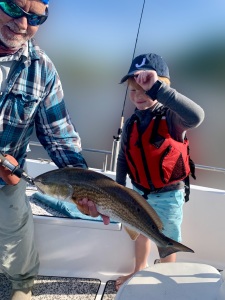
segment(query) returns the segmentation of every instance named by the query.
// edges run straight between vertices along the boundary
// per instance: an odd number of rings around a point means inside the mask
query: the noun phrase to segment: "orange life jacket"
[[[166,120],[166,109],[157,114],[152,120],[144,132],[141,134],[138,129],[138,119],[131,119],[131,122],[128,126],[128,145],[125,150],[127,163],[129,170],[129,174],[133,184],[145,192],[150,192],[185,179],[190,173],[189,141],[185,137],[184,142],[178,142],[171,137]]]

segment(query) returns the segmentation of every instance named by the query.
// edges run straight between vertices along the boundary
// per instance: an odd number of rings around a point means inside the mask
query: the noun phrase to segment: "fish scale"
[[[80,168],[70,168],[66,167],[41,174],[34,179],[34,183],[41,192],[50,196],[55,197],[62,201],[67,201],[76,203],[79,209],[79,206],[77,200],[84,198],[88,198],[94,202],[99,212],[108,216],[114,220],[126,225],[127,231],[132,238],[134,232],[141,233],[156,243],[161,259],[171,254],[179,251],[188,252],[195,252],[186,246],[167,237],[162,232],[163,226],[159,217],[155,211],[140,194],[133,190],[119,184],[112,179],[104,175],[94,171]],[[130,228],[133,230],[131,235]]]
[[[117,191],[117,187],[113,186],[107,186],[107,189],[103,191],[102,189],[96,186],[93,189],[91,185],[88,186],[87,182],[80,182],[79,185],[73,185],[73,189],[74,193],[71,199],[77,204],[78,204],[77,200],[84,198],[88,198],[93,200],[95,202],[100,213],[105,214],[117,219],[119,221],[125,223],[129,226],[130,212],[133,216],[137,216],[132,220],[138,220],[140,215],[143,217],[144,221],[146,220],[145,215],[145,210],[140,207],[135,205],[131,205],[131,201],[126,200],[130,207],[129,212],[125,206],[118,205],[117,198],[120,204],[120,199],[118,199],[119,192],[121,195],[121,186],[119,186],[119,191]],[[117,192],[117,196],[116,201],[112,198],[113,191],[115,195],[115,189]],[[146,222],[142,222],[144,227],[148,226],[147,222]],[[135,227],[134,222],[132,222],[132,227]],[[111,199],[111,201],[106,201],[106,199]],[[122,213],[123,218],[119,217]],[[139,226],[140,227],[143,225],[140,223]],[[141,228],[142,232],[145,228]],[[83,189],[85,185],[86,189]],[[157,224],[151,224],[155,226]],[[133,200],[132,198],[128,200]]]

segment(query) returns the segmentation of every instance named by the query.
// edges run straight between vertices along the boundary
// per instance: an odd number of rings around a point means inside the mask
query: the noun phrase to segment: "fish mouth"
[[[61,201],[71,202],[74,203],[71,198],[72,198],[73,194],[73,187],[69,184],[67,182],[61,181],[60,183],[56,184],[55,182],[51,182],[47,180],[46,181],[40,178],[36,179],[34,179],[34,183],[38,191],[47,196],[49,196],[57,199]]]
[[[42,182],[43,181],[36,179],[38,180],[34,180],[34,183],[38,191],[41,192],[41,193],[46,195],[46,193],[43,187],[44,186],[46,185]]]

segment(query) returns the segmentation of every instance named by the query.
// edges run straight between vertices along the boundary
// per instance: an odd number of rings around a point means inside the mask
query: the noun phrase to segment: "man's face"
[[[0,9],[0,40],[8,49],[16,50],[20,49],[23,44],[28,40],[34,36],[37,31],[39,26],[33,26],[29,25],[25,16],[21,17],[22,18],[15,19],[11,17],[6,14]],[[45,14],[46,5],[38,0],[13,0],[13,2],[19,6],[25,11],[29,13],[41,14]]]

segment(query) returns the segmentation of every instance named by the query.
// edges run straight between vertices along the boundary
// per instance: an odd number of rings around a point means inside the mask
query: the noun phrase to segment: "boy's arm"
[[[167,107],[179,117],[180,121],[180,125],[182,125],[183,129],[187,129],[196,127],[200,125],[203,121],[205,116],[204,111],[199,105],[187,97],[178,92],[174,89],[170,87],[167,84],[163,83],[157,94],[157,100],[165,106]]]

